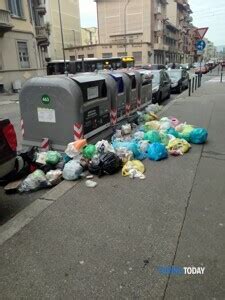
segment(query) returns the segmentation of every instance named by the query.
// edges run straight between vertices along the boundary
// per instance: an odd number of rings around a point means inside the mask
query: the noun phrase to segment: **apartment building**
[[[216,47],[215,47],[213,42],[210,41],[206,38],[204,39],[206,43],[206,48],[204,54],[204,59],[205,61],[209,61],[211,59],[216,57],[217,51]]]
[[[76,47],[76,51],[79,58],[84,57],[101,57],[106,58],[114,56],[121,56],[130,55],[134,56],[137,65],[152,63],[163,63],[165,60],[165,51],[168,50],[168,46],[164,46],[163,42],[164,38],[163,32],[166,15],[166,0],[152,0],[154,1],[144,0],[139,2],[135,0],[95,0],[97,7],[99,43],[88,45],[84,40],[81,46]],[[67,48],[67,59],[74,51],[73,47]]]
[[[90,27],[86,28],[81,28],[82,44],[83,45],[90,45],[97,44],[99,43],[98,34],[98,28],[96,27]],[[76,44],[75,45],[76,47]]]
[[[64,48],[73,47],[76,45],[81,45],[81,32],[80,21],[79,4],[79,0],[60,0],[61,12],[63,32],[64,44]],[[51,33],[50,38],[50,45],[48,49],[48,55],[51,60],[58,59],[63,59],[63,55],[61,33],[60,24],[59,9],[59,5],[58,0],[46,0],[46,9],[48,13],[45,16],[45,22],[49,25]],[[75,57],[75,53],[73,56]]]
[[[0,90],[10,91],[14,87],[19,88],[22,83],[31,77],[44,74],[45,57],[49,43],[48,38],[49,34],[44,25],[43,18],[46,12],[44,4],[44,1],[38,0],[1,0],[0,3]]]
[[[190,53],[189,48],[189,42],[190,38],[189,34],[192,20],[191,14],[192,12],[190,8],[190,6],[187,0],[167,0],[168,3],[167,8],[167,17],[170,23],[171,23],[178,29],[177,50],[177,54],[176,61],[179,62],[191,62],[193,59],[193,53]]]

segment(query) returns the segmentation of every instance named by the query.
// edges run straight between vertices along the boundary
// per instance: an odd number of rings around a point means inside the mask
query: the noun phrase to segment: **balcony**
[[[35,27],[36,33],[36,39],[39,47],[40,46],[45,47],[49,46],[49,35],[47,31],[45,26],[37,26]]]
[[[9,11],[0,9],[0,36],[1,38],[4,34],[5,33],[12,30],[13,26],[11,22],[10,12]]]
[[[168,46],[169,49],[167,50],[170,52],[176,52],[174,53],[178,52],[178,47],[176,46]]]
[[[169,46],[162,43],[154,43],[154,50],[163,51],[168,51],[169,50]]]
[[[162,13],[162,11],[161,6],[157,6],[155,9],[154,14],[157,15],[161,15]]]
[[[154,32],[155,32],[155,36],[158,37],[163,37],[163,30],[161,30],[155,29]]]
[[[45,15],[47,11],[46,12],[46,8],[45,1],[41,0],[39,0],[39,5],[35,8],[39,15]]]

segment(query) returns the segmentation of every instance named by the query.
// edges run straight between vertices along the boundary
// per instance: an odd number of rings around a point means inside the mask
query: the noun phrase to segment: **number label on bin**
[[[51,103],[50,102],[50,97],[47,95],[43,95],[41,99],[42,99],[42,103],[47,104]]]

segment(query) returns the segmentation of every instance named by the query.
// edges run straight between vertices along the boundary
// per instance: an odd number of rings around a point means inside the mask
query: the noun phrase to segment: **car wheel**
[[[177,89],[178,93],[181,94],[183,90],[182,85],[179,85]]]
[[[160,104],[162,101],[162,93],[160,92],[158,92],[157,98],[156,102]]]
[[[169,89],[167,99],[170,99],[171,95],[171,89]]]

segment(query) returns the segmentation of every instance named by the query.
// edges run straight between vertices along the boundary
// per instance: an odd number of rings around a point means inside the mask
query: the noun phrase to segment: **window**
[[[84,55],[78,55],[78,59],[80,59],[84,58]]]
[[[29,56],[28,51],[27,42],[17,42],[18,47],[18,51],[20,63],[21,68],[30,68]]]
[[[22,1],[23,0],[8,0],[8,6],[10,11],[12,15],[20,17],[23,17]]]
[[[111,58],[112,57],[112,53],[102,53],[102,58]]]
[[[142,63],[142,52],[140,51],[136,51],[138,52],[133,52],[132,56],[133,56],[136,63],[138,64]]]
[[[127,56],[127,52],[118,52],[117,55],[119,57]]]
[[[70,61],[75,61],[75,56],[73,55],[74,56],[70,56]]]
[[[94,54],[88,54],[88,58],[94,58]]]

